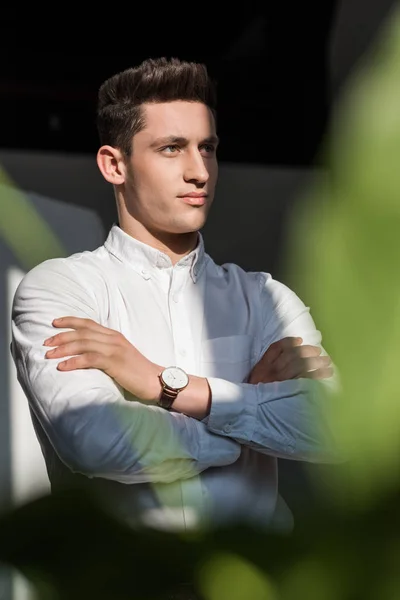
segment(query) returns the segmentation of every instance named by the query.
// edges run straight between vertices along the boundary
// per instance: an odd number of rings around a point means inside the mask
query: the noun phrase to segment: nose
[[[198,150],[188,153],[186,163],[185,162],[184,178],[186,182],[195,181],[196,183],[205,184],[208,180],[210,175],[205,163],[204,159]]]

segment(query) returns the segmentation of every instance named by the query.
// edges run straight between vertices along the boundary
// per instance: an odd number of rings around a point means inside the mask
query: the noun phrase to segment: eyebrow
[[[161,137],[154,140],[150,145],[150,147],[157,147],[165,145],[171,145],[175,144],[184,145],[188,145],[190,141],[186,138],[181,136],[176,136],[170,135],[172,136]],[[209,136],[201,141],[201,144],[207,143],[210,144],[218,145],[219,141],[218,136]]]

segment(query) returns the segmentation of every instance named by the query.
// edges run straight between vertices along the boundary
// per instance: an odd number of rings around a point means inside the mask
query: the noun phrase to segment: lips
[[[179,196],[179,197],[184,198],[202,198],[207,196],[208,195],[204,192],[189,192],[191,193],[184,194]]]
[[[206,196],[187,196],[183,197],[179,197],[186,203],[195,206],[201,206],[205,204],[206,202]]]
[[[205,204],[207,196],[207,194],[203,192],[191,192],[189,193],[178,197],[184,201],[184,202],[193,206],[201,206]]]

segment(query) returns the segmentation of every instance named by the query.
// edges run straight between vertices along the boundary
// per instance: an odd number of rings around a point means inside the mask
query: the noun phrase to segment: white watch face
[[[184,387],[188,384],[189,380],[188,375],[181,368],[173,366],[175,367],[169,367],[164,370],[162,374],[162,378],[165,384],[174,389],[179,389]]]

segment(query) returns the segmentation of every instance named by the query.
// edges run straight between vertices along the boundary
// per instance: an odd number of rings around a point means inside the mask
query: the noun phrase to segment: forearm
[[[190,376],[190,383],[179,395],[173,406],[174,410],[205,420],[209,430],[219,435],[232,438],[241,444],[274,456],[312,462],[336,462],[341,460],[329,427],[327,405],[330,400],[327,396],[327,386],[320,382],[301,379],[265,384],[238,384],[214,378],[208,379]]]
[[[49,398],[50,388],[42,377],[30,382],[23,374],[21,363],[17,361],[20,382],[39,421],[62,461],[73,471],[92,477],[100,477],[124,483],[161,482],[165,483],[193,477],[208,468],[233,463],[240,456],[240,445],[233,440],[219,436],[209,430],[204,423],[183,414],[169,412],[155,406],[147,406],[137,401],[127,401],[112,381],[104,373],[96,372],[92,387],[76,391],[71,390],[68,374],[64,374],[64,387]],[[41,380],[44,384],[39,391],[38,384]]]
[[[173,410],[199,420],[203,419],[210,414],[211,406],[211,391],[207,379],[205,378],[192,375],[189,375],[189,385],[179,393],[173,404]]]

